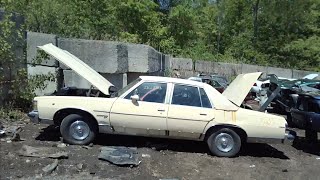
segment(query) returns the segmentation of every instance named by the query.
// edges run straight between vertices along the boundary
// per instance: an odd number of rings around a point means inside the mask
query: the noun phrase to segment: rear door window
[[[205,91],[203,90],[205,89],[200,88],[200,92],[202,104],[202,107],[208,108],[212,108],[212,106],[208,97]]]
[[[184,85],[177,85],[177,83],[174,87],[174,89],[172,99],[172,103],[170,104],[179,105],[192,106],[197,107],[201,107],[201,101],[199,91],[197,87],[190,86]]]

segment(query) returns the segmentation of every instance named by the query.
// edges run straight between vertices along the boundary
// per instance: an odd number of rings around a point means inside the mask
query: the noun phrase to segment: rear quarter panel
[[[246,109],[239,108],[237,111],[230,111],[216,110],[216,117],[214,121],[209,123],[206,128],[207,129],[215,125],[225,124],[229,125],[238,126],[246,132],[248,137],[259,138],[282,139],[283,139],[285,135],[285,131],[286,121],[283,117],[278,116],[264,113]]]

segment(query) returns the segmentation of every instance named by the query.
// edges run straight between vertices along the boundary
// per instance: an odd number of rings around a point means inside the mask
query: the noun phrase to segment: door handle
[[[158,109],[159,112],[165,112],[165,109]]]
[[[200,113],[200,115],[204,116],[208,115],[204,113]]]

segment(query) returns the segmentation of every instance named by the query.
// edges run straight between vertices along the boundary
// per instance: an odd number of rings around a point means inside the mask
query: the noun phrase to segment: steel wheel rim
[[[82,140],[86,139],[89,135],[90,131],[90,129],[88,125],[88,124],[83,121],[79,120],[78,120],[74,122],[70,125],[70,126],[69,130],[70,134],[74,139],[78,140]]]
[[[232,150],[234,146],[234,140],[232,136],[226,133],[221,133],[217,135],[215,139],[215,144],[218,149],[219,150],[226,153]]]

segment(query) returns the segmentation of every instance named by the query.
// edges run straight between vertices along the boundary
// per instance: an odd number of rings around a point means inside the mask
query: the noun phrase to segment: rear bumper
[[[283,144],[287,144],[292,145],[293,142],[297,135],[296,136],[296,132],[291,130],[287,129],[285,135],[285,137],[282,142]]]
[[[252,143],[262,143],[279,144],[283,144],[292,145],[293,142],[296,137],[296,132],[292,131],[293,130],[286,129],[284,138],[283,139],[269,138],[263,138],[249,137],[247,140],[247,142]]]
[[[37,123],[46,124],[54,124],[53,120],[41,119],[40,120],[38,111],[32,111],[28,113],[28,116],[31,122],[35,123],[39,124]]]

